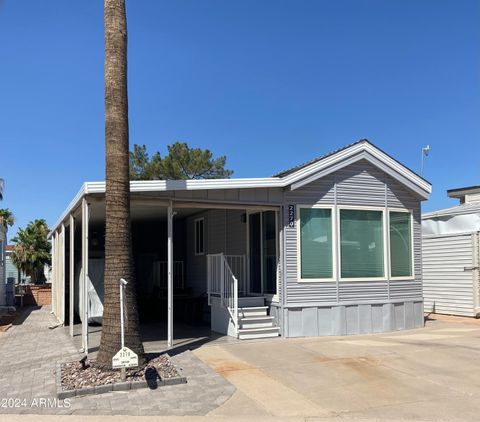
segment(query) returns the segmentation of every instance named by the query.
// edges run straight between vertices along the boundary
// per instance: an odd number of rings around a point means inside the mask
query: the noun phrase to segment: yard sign
[[[112,359],[112,368],[114,369],[125,368],[129,368],[138,366],[138,355],[136,354],[130,349],[126,347],[124,347],[116,353]]]

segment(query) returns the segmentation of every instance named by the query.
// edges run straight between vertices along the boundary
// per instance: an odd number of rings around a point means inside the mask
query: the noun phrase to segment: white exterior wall
[[[478,278],[479,274],[478,267],[478,246],[479,238],[478,233],[466,233],[462,234],[423,237],[423,275],[425,312],[431,312],[464,316],[475,316],[480,312],[478,300],[479,293]]]

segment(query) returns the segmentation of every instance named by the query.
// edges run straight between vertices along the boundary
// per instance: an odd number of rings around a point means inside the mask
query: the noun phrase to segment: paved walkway
[[[15,325],[0,337],[0,416],[13,413],[104,415],[204,415],[228,400],[236,388],[188,351],[177,354],[173,359],[182,373],[188,380],[188,384],[160,387],[155,390],[144,389],[127,392],[116,392],[70,399],[71,406],[67,408],[45,406],[41,407],[35,405],[41,405],[40,398],[53,400],[56,396],[54,374],[56,362],[81,358],[74,343],[63,328],[49,329],[55,322],[49,308],[28,308],[21,319]],[[16,403],[10,399],[18,399]]]
[[[173,358],[189,380],[189,384],[149,390],[118,392],[72,399],[70,408],[2,407],[0,401],[0,421],[8,414],[16,413],[98,415],[139,415],[141,420],[147,420],[143,415],[165,416],[172,415],[188,415],[198,422],[203,414],[216,421],[241,420],[329,421],[333,419],[374,420],[470,421],[480,419],[480,389],[478,363],[480,359],[480,322],[469,319],[438,318],[428,321],[424,329],[358,336],[286,339],[234,342],[207,342],[191,352],[180,353]],[[24,322],[0,336],[0,399],[11,398],[25,399],[28,405],[35,398],[53,398],[55,394],[53,373],[56,361],[79,358],[76,348],[64,329],[50,330],[46,327],[55,321],[46,309],[37,309],[28,314]],[[32,422],[52,421],[53,417],[42,418],[32,415]],[[120,420],[108,417],[101,420]]]
[[[371,335],[286,339],[274,343],[264,342],[245,342],[233,345],[206,345],[193,352],[237,387],[237,391],[229,401],[211,412],[209,416],[248,415],[252,417],[269,416],[294,418],[299,416],[322,419],[332,417],[384,420],[426,420],[431,421],[460,420],[471,421],[480,419],[480,321],[460,318],[438,318],[434,316],[424,328]]]

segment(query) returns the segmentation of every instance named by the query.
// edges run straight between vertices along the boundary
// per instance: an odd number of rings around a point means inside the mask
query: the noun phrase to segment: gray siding
[[[385,174],[372,165],[365,161],[360,161],[341,170],[335,173],[336,185],[336,202],[340,205],[385,206]]]
[[[242,216],[246,212],[242,210],[226,210],[227,237],[226,242],[226,254],[233,255],[246,255],[246,246],[247,238],[246,227],[246,223],[242,221]]]
[[[289,335],[309,335],[303,333],[317,330],[312,326],[308,329],[304,329],[308,321],[317,321],[320,317],[316,318],[312,315],[304,315],[305,307],[312,307],[325,317],[330,312],[330,318],[343,325],[350,321],[357,320],[358,333],[366,330],[360,318],[381,318],[381,322],[373,321],[371,327],[374,332],[376,327],[395,325],[399,317],[395,320],[392,313],[382,308],[381,312],[376,308],[358,308],[358,306],[371,305],[397,304],[413,311],[412,304],[422,303],[421,234],[421,219],[420,202],[417,197],[389,176],[366,161],[360,161],[326,177],[293,191],[285,190],[285,208],[283,220],[285,229],[286,277],[286,296],[284,303],[288,309],[286,318],[289,329]],[[407,280],[381,280],[346,282],[338,282],[338,272],[333,282],[298,282],[297,265],[297,227],[288,227],[288,208],[290,204],[305,204],[374,206],[385,208],[407,208],[413,210],[414,224],[414,254],[415,280]],[[333,327],[317,328],[320,334],[344,332],[344,329],[334,323]],[[396,324],[400,326],[412,326],[408,315],[405,324]],[[344,311],[333,311],[338,306],[346,307]],[[290,309],[301,310],[301,317]],[[350,329],[345,327],[345,333],[350,333]],[[416,327],[420,320],[415,320]]]
[[[346,335],[400,330],[423,327],[423,305],[422,301],[407,302],[375,304],[344,305],[323,307],[302,307],[285,309],[283,328],[283,335],[287,337],[322,336],[327,335]]]
[[[476,234],[460,234],[445,236],[427,237],[423,238],[423,261],[425,312],[432,312],[468,316],[475,316],[475,302],[478,295],[475,278],[477,272],[463,269],[475,266],[473,247],[473,240]]]
[[[187,218],[186,225],[186,268],[187,286],[191,288],[194,295],[199,295],[207,291],[206,276],[206,259],[207,254],[211,254],[222,253],[230,255],[246,255],[246,226],[241,217],[244,211],[240,210],[233,210],[215,209],[196,214]],[[198,218],[204,218],[205,255],[195,255],[194,246],[194,221]]]
[[[250,189],[223,189],[201,190],[190,190],[168,191],[156,192],[156,196],[160,198],[166,198],[178,200],[182,200],[207,201],[225,203],[256,204],[281,204],[283,196],[283,190],[280,188],[254,188]],[[143,194],[131,194],[140,197]]]

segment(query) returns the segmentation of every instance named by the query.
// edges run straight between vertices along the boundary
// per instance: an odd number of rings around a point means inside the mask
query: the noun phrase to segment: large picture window
[[[390,229],[390,253],[391,277],[412,277],[412,247],[411,214],[406,212],[398,212],[392,211],[389,213]]]
[[[385,278],[384,257],[383,211],[375,210],[360,210],[340,209],[340,244],[341,266],[341,278]]]
[[[301,279],[329,279],[333,278],[332,235],[332,213],[331,209],[315,208],[300,208],[300,265]]]

